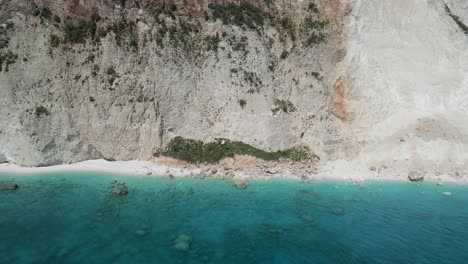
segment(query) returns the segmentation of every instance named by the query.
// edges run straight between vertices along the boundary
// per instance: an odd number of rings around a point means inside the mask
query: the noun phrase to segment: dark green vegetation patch
[[[64,43],[81,44],[85,44],[87,38],[97,39],[96,36],[96,32],[97,26],[94,20],[88,21],[80,21],[77,23],[67,23],[64,28]]]
[[[211,3],[207,6],[211,9],[214,20],[220,19],[225,25],[235,25],[245,29],[246,28],[254,30],[263,27],[265,19],[268,17],[268,14],[263,11],[259,8],[247,2],[243,1],[239,4],[230,3],[226,5],[215,3]]]
[[[18,55],[13,53],[9,51],[5,52],[0,51],[0,72],[2,71],[3,67],[4,63],[5,64],[4,71],[7,72],[9,68],[9,65],[14,64],[18,58]]]
[[[282,100],[276,99],[274,102],[274,103],[276,107],[271,111],[275,114],[280,110],[287,114],[290,113],[294,112],[297,110],[293,104],[290,101],[286,100]]]
[[[280,151],[272,152],[268,152],[238,141],[231,141],[227,139],[216,139],[212,142],[204,143],[198,140],[188,139],[180,137],[176,137],[171,140],[166,149],[166,150],[159,154],[192,163],[201,163],[205,162],[210,163],[216,163],[227,157],[232,157],[237,154],[240,155],[249,155],[264,160],[269,161],[281,159],[287,159],[297,161],[302,161],[311,159],[310,151],[305,147],[292,148]]]

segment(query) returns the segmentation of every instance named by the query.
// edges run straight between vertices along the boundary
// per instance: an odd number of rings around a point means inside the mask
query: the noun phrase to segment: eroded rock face
[[[329,91],[335,80],[336,51],[343,48],[340,14],[344,13],[338,1],[294,2],[273,1],[269,6],[263,1],[248,1],[249,7],[217,6],[208,5],[213,1],[187,1],[174,7],[161,1],[125,1],[125,6],[118,1],[36,1],[37,7],[32,2],[16,0],[0,7],[0,21],[5,22],[6,46],[0,50],[10,62],[2,62],[0,74],[0,134],[0,147],[17,165],[42,166],[99,158],[122,160],[146,159],[176,136],[208,141],[217,138],[235,139],[266,150],[279,150],[301,145],[310,146],[321,156],[320,143],[331,134],[338,134],[338,121],[325,110],[330,102]],[[253,18],[244,22],[235,20],[236,11]],[[216,13],[216,8],[224,8],[225,13]]]

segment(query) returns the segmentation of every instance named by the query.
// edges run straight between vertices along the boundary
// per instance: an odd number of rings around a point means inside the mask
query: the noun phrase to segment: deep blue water
[[[468,263],[468,186],[436,186],[430,183],[415,184],[399,183],[366,183],[367,189],[362,190],[350,183],[330,182],[301,183],[287,180],[266,181],[253,181],[245,191],[234,188],[229,181],[211,180],[168,179],[162,178],[114,176],[94,173],[59,173],[44,175],[26,176],[0,175],[0,183],[17,183],[22,187],[16,191],[0,191],[0,263],[251,263]],[[121,197],[112,195],[110,182],[113,178],[127,182],[129,195]],[[185,239],[186,250],[178,250],[173,246],[181,234],[191,238],[191,244]],[[451,197],[442,195],[443,190],[454,193]]]

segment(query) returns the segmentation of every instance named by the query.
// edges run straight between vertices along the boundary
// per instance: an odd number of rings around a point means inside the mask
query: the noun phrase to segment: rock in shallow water
[[[122,196],[128,194],[128,189],[125,184],[123,185],[122,185],[118,187],[117,188],[112,190],[112,194]]]
[[[19,185],[15,184],[10,184],[12,185],[0,185],[0,190],[15,190],[19,189]]]
[[[442,192],[443,195],[448,196],[452,196],[452,193],[450,192]]]
[[[330,211],[332,214],[339,216],[345,215],[345,210],[343,208],[335,207],[336,208],[331,208]]]
[[[242,190],[247,188],[249,184],[247,181],[236,181],[238,182],[234,182],[234,186],[238,189]]]
[[[184,235],[180,235],[174,242],[174,248],[178,250],[184,251],[188,251],[190,248],[192,241],[192,237],[188,235],[182,234]]]
[[[139,231],[138,229],[135,233],[135,235],[139,236],[143,236],[146,235],[146,231],[140,229]]]

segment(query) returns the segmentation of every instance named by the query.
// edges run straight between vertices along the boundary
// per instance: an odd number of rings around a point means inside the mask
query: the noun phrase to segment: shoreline
[[[217,164],[202,164],[196,165],[165,157],[144,161],[133,160],[125,161],[89,160],[71,164],[66,164],[43,167],[24,167],[9,163],[0,164],[0,174],[11,174],[15,175],[40,174],[63,172],[88,172],[107,173],[134,176],[161,177],[190,178],[196,178],[200,179],[209,178],[225,180],[229,179],[246,181],[255,180],[288,179],[305,182],[312,181],[335,181],[359,183],[368,181],[381,182],[411,182],[408,178],[408,170],[389,168],[368,168],[358,164],[345,161],[335,161],[326,163],[282,161],[271,162],[263,161],[247,156],[240,156],[226,159]],[[468,178],[463,174],[455,176],[451,175],[424,172],[424,181],[439,184],[448,183],[462,185],[468,185]]]

